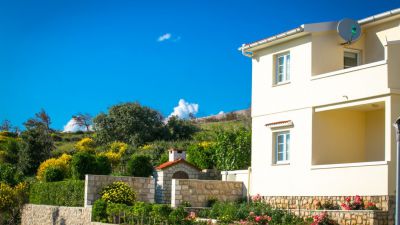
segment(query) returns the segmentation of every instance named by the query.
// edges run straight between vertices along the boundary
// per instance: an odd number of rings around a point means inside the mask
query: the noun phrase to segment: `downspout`
[[[399,167],[400,159],[400,116],[393,125],[396,129],[397,148],[397,153],[396,172],[396,177],[397,175],[396,182],[396,200],[395,223],[396,225],[400,225],[399,217],[400,215],[400,197],[399,193],[400,181]]]
[[[253,56],[253,52],[246,52],[244,47],[245,47],[246,44],[242,44],[241,50],[242,54],[243,55],[247,57],[252,58]]]

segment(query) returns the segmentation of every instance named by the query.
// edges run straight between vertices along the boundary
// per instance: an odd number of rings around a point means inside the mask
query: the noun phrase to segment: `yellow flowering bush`
[[[93,139],[86,137],[88,138],[83,138],[83,139],[76,143],[74,147],[79,151],[83,151],[91,153],[95,153],[95,143]]]
[[[44,175],[47,169],[51,167],[60,169],[65,177],[68,176],[70,169],[70,164],[72,157],[72,156],[67,154],[63,154],[63,155],[56,159],[57,158],[51,158],[47,160],[40,164],[40,165],[37,172],[37,178],[38,180],[42,180],[44,179]]]
[[[100,192],[101,198],[102,199],[108,203],[118,203],[125,204],[130,206],[133,205],[136,199],[136,195],[135,191],[130,188],[126,183],[122,182],[118,181],[120,182],[114,182],[111,184],[107,186]]]
[[[146,144],[142,146],[141,149],[144,150],[150,150],[154,147],[150,144]]]
[[[123,155],[124,155],[128,148],[128,144],[121,142],[115,141],[117,142],[113,142],[109,147],[109,149],[107,152],[99,154],[106,156],[113,166],[117,165],[120,161]]]
[[[0,211],[5,210],[13,205],[14,201],[14,190],[9,185],[2,183],[0,183]]]

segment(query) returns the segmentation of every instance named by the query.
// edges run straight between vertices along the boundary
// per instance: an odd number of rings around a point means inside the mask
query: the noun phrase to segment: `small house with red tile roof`
[[[172,179],[199,179],[202,170],[198,168],[194,165],[186,161],[186,152],[183,150],[173,149],[169,149],[169,161],[164,163],[160,165],[155,168],[156,188],[156,203],[171,203],[171,191]]]

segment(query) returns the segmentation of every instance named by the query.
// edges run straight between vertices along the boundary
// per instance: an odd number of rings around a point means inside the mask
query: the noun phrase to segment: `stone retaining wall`
[[[155,182],[154,178],[150,177],[149,178],[141,177],[116,176],[99,175],[85,175],[85,189],[84,206],[86,207],[91,206],[94,202],[96,200],[100,197],[98,193],[100,192],[102,188],[116,181],[122,181],[126,183],[136,191],[137,195],[137,200],[145,202],[154,203],[155,189]]]
[[[390,224],[390,225],[394,224],[394,221],[388,221],[388,211],[358,210],[348,210],[350,211],[344,210],[308,210],[296,209],[298,210],[291,209],[289,211],[297,216],[304,218],[307,218],[326,212],[330,218],[338,222],[339,225],[386,225]]]
[[[65,207],[55,206],[41,205],[25,204],[22,211],[21,222],[22,225],[84,225],[91,225],[91,208],[75,207]]]
[[[243,182],[226,181],[204,180],[172,179],[171,204],[172,208],[178,206],[184,202],[189,202],[192,207],[203,207],[207,206],[207,201],[211,198],[215,198],[221,201],[234,201],[242,198],[243,196],[242,190],[243,190]]]
[[[318,200],[322,204],[328,201],[334,204],[340,205],[345,202],[346,196],[262,196],[262,200],[270,205],[275,208],[290,209],[303,209],[316,210],[316,203]],[[364,201],[371,202],[375,203],[378,208],[384,211],[388,211],[390,208],[394,210],[395,202],[395,196],[361,196]]]

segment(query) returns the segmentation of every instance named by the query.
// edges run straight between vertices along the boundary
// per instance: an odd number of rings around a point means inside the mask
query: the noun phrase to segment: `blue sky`
[[[250,42],[288,30],[305,23],[332,21],[347,17],[358,19],[400,7],[400,0],[368,0],[302,1],[294,0],[278,1],[232,0],[220,1],[212,0],[206,1],[184,0],[180,1],[74,0],[37,0],[25,1],[0,1],[0,120],[9,119],[15,125],[20,125],[43,107],[50,115],[55,129],[62,129],[72,116],[79,112],[96,114],[115,104],[130,101],[137,101],[160,111],[163,115],[168,116],[181,99],[198,104],[199,110],[197,116],[202,116],[246,108],[251,105],[251,60],[244,57],[236,50],[243,43]],[[164,41],[158,41],[164,35]]]

